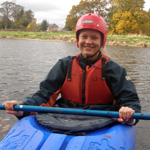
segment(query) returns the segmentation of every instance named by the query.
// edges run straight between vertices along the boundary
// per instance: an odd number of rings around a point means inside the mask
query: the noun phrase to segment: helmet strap
[[[88,55],[86,59],[93,57],[96,55],[98,55],[96,54],[100,52],[100,48],[96,53],[90,56],[89,57]]]

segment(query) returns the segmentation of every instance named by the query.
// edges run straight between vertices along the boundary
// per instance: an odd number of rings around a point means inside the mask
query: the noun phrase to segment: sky
[[[60,27],[64,27],[65,25],[65,21],[67,16],[72,8],[73,5],[77,5],[82,0],[0,0],[0,4],[7,1],[11,2],[15,2],[15,3],[24,7],[25,11],[29,10],[30,9],[34,12],[34,16],[37,20],[37,23],[41,23],[43,20],[47,20],[49,24],[53,24],[54,23],[58,25]],[[150,0],[145,0],[145,4],[144,9],[148,11],[150,8]]]

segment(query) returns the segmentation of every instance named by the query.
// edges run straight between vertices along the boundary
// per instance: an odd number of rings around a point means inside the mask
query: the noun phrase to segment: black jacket
[[[115,109],[118,110],[123,106],[127,106],[135,110],[135,112],[141,112],[141,107],[139,101],[139,100],[135,87],[133,83],[127,74],[125,69],[111,59],[109,59],[106,65],[105,71],[106,77],[106,81],[108,86],[112,92],[113,96],[116,101],[115,105],[116,107]],[[22,104],[25,105],[40,105],[49,101],[52,94],[53,94],[62,86],[64,81],[67,74],[68,64],[69,60],[73,57],[69,56],[59,60],[52,68],[49,72],[47,76],[40,84],[40,89],[31,97],[27,97]],[[100,59],[101,55],[95,60],[93,61],[88,61],[82,58],[81,54],[78,59],[79,59],[79,62],[82,69],[85,70],[86,66],[87,65],[91,66],[93,64],[99,59]],[[90,109],[109,110],[114,110],[114,105],[105,106],[107,105],[101,105],[99,106],[83,106],[84,109]],[[24,113],[24,116],[29,115],[29,113]],[[65,107],[69,107],[70,106],[62,105]]]

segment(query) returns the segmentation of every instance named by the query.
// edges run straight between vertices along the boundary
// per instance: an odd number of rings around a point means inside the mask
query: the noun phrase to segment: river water
[[[39,84],[45,77],[49,71],[52,66],[56,63],[58,59],[70,55],[74,55],[80,51],[77,48],[75,43],[54,42],[48,41],[22,40],[0,39],[0,103],[6,100],[17,100],[21,101],[27,96],[31,95],[38,90]],[[150,48],[138,48],[130,47],[110,46],[106,46],[105,48],[113,60],[125,67],[129,75],[132,79],[137,89],[142,107],[142,113],[150,113]],[[141,120],[137,125],[136,130],[136,150],[146,150],[150,149],[149,137],[150,133],[150,120],[148,121]],[[6,114],[5,110],[0,110],[0,141],[2,140],[8,131],[17,120],[14,116]]]

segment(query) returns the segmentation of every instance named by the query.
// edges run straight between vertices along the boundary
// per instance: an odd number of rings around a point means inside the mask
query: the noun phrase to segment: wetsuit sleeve
[[[135,110],[135,112],[141,112],[141,106],[140,104],[138,95],[135,87],[129,76],[127,76],[126,70],[121,66],[114,62],[113,60],[109,59],[107,64],[106,67],[106,81],[109,87],[113,94],[114,98],[116,101],[116,106],[118,107],[118,111],[122,106],[127,106]]]
[[[44,103],[47,103],[50,99],[51,95],[53,95],[62,85],[65,79],[67,71],[67,68],[68,62],[70,58],[69,57],[65,57],[67,58],[60,59],[52,68],[49,72],[45,79],[40,83],[40,87],[38,91],[30,97],[26,97],[22,104],[23,105],[27,105],[38,106]],[[24,116],[29,115],[29,113],[24,113]]]

